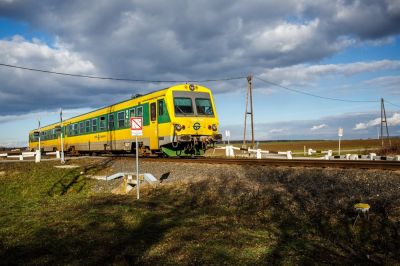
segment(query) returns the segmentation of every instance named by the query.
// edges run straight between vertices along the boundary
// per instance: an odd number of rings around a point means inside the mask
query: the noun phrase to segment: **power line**
[[[377,100],[351,100],[335,98],[322,96],[306,92],[294,89],[289,88],[278,84],[273,82],[268,81],[258,77],[254,77],[257,79],[261,81],[278,87],[294,92],[310,96],[322,99],[329,100],[345,102],[361,103],[362,102],[367,103],[371,103],[380,102]]]
[[[75,77],[83,78],[96,79],[104,80],[121,81],[132,82],[155,83],[184,83],[188,82],[199,83],[211,82],[224,81],[244,79],[247,77],[233,77],[213,79],[199,80],[153,80],[141,79],[119,78],[109,77],[95,76],[76,74],[66,73],[47,70],[34,68],[30,68],[26,67],[0,63],[0,66],[25,70],[44,73]]]

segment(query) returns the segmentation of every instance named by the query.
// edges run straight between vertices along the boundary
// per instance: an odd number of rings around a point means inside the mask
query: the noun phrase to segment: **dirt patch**
[[[81,166],[77,165],[57,165],[53,167],[57,168],[66,169],[78,168]]]

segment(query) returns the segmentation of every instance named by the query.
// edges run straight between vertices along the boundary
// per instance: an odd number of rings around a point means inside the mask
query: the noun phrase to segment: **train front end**
[[[171,127],[170,127],[172,139],[170,143],[161,147],[164,154],[171,156],[195,156],[204,155],[206,150],[222,139],[222,135],[218,133],[219,125],[218,119],[211,91],[207,88],[199,85],[189,84],[173,86],[169,92],[169,102],[171,118]]]

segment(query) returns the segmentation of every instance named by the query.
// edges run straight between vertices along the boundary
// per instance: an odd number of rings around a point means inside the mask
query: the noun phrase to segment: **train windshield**
[[[197,98],[195,99],[197,114],[200,115],[213,115],[213,111],[210,99],[206,98]]]
[[[211,97],[209,93],[201,92],[189,92],[175,91],[173,94],[175,116],[214,116],[214,113],[211,100]]]
[[[193,114],[193,109],[192,100],[191,98],[181,97],[176,97],[174,98],[175,114]]]

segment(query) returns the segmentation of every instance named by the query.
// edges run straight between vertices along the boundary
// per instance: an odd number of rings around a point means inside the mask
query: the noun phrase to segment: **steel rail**
[[[399,170],[400,170],[400,161],[378,161],[356,160],[333,160],[307,159],[309,160],[293,159],[290,160],[286,159],[233,159],[211,158],[195,158],[191,159],[173,158],[141,158],[142,161],[151,162],[160,162],[183,163],[217,164],[247,165],[258,166],[276,166],[299,167],[335,168],[367,169]]]

